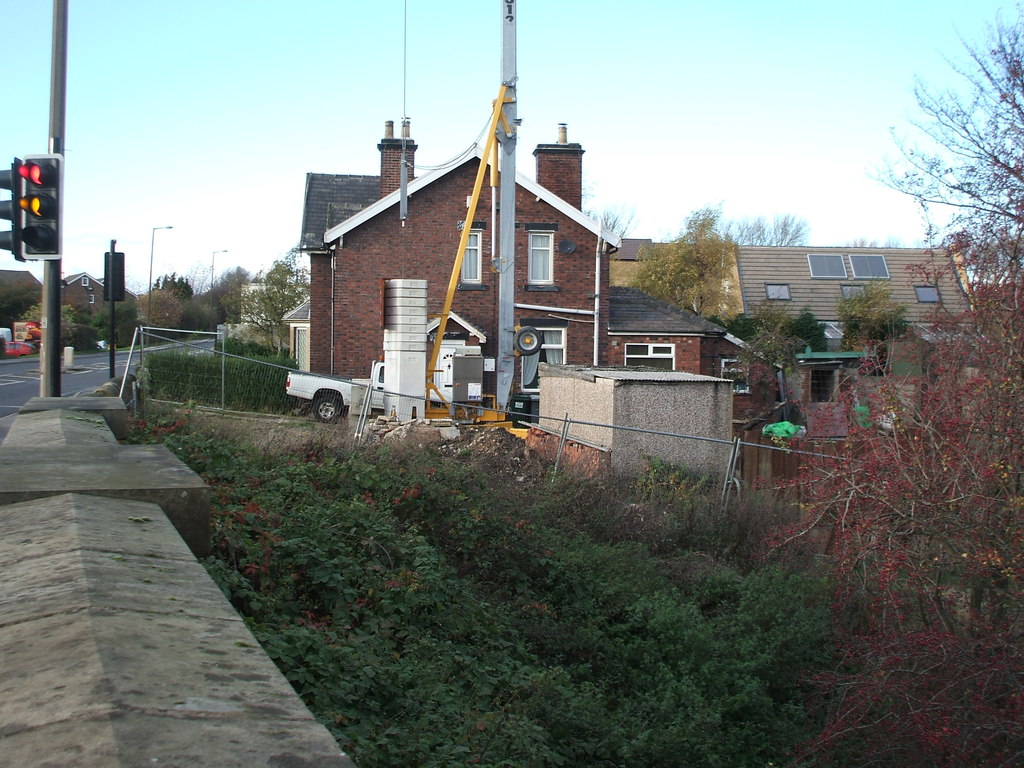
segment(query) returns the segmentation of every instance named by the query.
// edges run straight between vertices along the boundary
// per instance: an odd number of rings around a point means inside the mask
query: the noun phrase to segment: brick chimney
[[[582,208],[582,156],[584,151],[579,143],[567,143],[567,124],[561,123],[558,127],[558,142],[554,144],[540,144],[534,151],[536,162],[536,179],[539,184],[578,209]]]
[[[408,119],[402,119],[401,138],[394,138],[394,122],[390,120],[385,122],[385,134],[378,147],[381,153],[380,190],[380,197],[383,197],[400,188],[402,148],[404,143],[406,152],[407,176],[408,182],[414,178],[414,159],[417,146],[410,138],[410,125]]]

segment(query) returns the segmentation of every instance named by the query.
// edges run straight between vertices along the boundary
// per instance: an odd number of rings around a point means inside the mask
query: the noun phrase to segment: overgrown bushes
[[[652,491],[609,487],[600,495],[566,482],[527,481],[484,474],[460,460],[425,452],[398,454],[381,449],[337,452],[315,448],[286,457],[255,453],[217,438],[172,430],[165,439],[213,488],[216,554],[207,567],[297,690],[361,766],[764,766],[783,759],[790,747],[808,734],[802,702],[801,676],[820,667],[827,652],[827,603],[821,584],[809,578],[721,558],[741,548],[725,540],[708,549],[707,526],[676,525],[676,518],[706,519],[687,510],[688,491],[678,484],[680,499],[664,502],[671,547],[658,535],[625,535],[630,504],[651,505]],[[699,569],[680,567],[697,557],[705,564]]]

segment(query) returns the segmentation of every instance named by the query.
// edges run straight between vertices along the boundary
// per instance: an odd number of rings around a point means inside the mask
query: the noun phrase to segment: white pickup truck
[[[286,382],[286,394],[301,400],[310,401],[313,415],[318,422],[333,423],[346,414],[353,401],[358,407],[362,404],[367,386],[371,389],[370,410],[384,410],[384,363],[378,361],[373,364],[370,379],[347,379],[298,371],[289,372]]]

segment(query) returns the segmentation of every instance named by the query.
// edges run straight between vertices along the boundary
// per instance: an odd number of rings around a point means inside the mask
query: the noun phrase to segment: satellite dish
[[[521,355],[529,356],[539,353],[541,346],[541,340],[539,332],[534,327],[523,327],[516,332],[513,339],[513,345],[515,350]]]
[[[575,242],[567,239],[564,239],[559,242],[558,247],[559,252],[565,254],[571,254],[575,252],[577,246]]]

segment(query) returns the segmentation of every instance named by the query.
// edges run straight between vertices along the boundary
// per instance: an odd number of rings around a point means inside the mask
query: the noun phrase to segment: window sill
[[[458,291],[484,291],[488,290],[488,285],[481,283],[460,283],[456,286]]]
[[[555,285],[541,284],[527,284],[524,289],[529,292],[559,292],[559,287]]]

